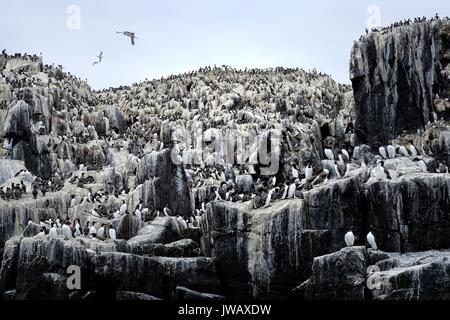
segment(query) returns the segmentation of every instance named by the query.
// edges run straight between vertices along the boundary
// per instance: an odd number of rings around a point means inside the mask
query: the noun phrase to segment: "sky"
[[[369,0],[296,0],[146,0],[128,0],[124,1],[110,0],[41,0],[37,1],[11,0],[0,0],[0,49],[5,48],[8,53],[43,53],[45,63],[61,64],[69,72],[83,79],[88,79],[89,84],[96,89],[129,84],[143,80],[191,71],[207,65],[229,65],[237,68],[298,67],[309,70],[315,68],[330,75],[340,83],[349,83],[348,66],[351,46],[365,31],[366,26],[375,24],[388,25],[394,21],[421,16],[433,17],[437,12],[442,16],[450,16],[450,5],[448,0]],[[115,31],[134,31],[137,37],[135,46],[131,45],[130,39]],[[104,56],[101,64],[92,65],[101,50]]]

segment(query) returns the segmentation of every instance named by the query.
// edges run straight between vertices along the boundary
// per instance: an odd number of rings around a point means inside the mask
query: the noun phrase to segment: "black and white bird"
[[[308,164],[305,170],[305,175],[306,181],[311,181],[313,174],[313,169],[311,165],[309,164]]]
[[[299,177],[299,173],[295,164],[292,167],[291,172],[292,176],[294,179],[298,179]]]
[[[381,146],[380,148],[379,146],[379,152],[380,156],[384,159],[387,159],[388,157],[388,155],[385,147]]]
[[[347,150],[346,149],[342,149],[341,152],[343,156],[343,160],[348,163],[349,161],[350,163],[350,156]]]
[[[396,156],[396,150],[394,146],[390,145],[388,145],[387,148],[387,152],[388,156],[390,159],[394,159]]]
[[[268,194],[265,204],[265,206],[266,208],[270,206],[270,204],[273,194],[279,190],[281,188],[277,187],[272,189],[271,189]]]
[[[422,172],[428,172],[428,168],[427,165],[424,160],[416,159],[418,160],[417,162],[419,167]]]
[[[325,148],[324,152],[326,157],[327,157],[328,160],[334,160],[334,155],[332,149],[326,148]]]
[[[368,242],[372,249],[377,250],[378,250],[378,249],[375,239],[374,234],[373,236],[372,232],[369,232],[366,237]]]
[[[392,180],[390,173],[384,166],[384,161],[380,161],[377,166],[373,170],[373,172],[376,178],[381,181],[387,179]]]
[[[127,211],[127,205],[125,201],[124,200],[119,210],[121,215],[125,215]]]
[[[116,232],[112,225],[110,227],[109,225],[108,235],[109,233],[109,238],[113,240],[116,240],[117,236],[116,237]]]
[[[166,217],[170,217],[171,215],[171,211],[168,207],[164,207],[163,212],[165,216]]]
[[[136,33],[128,31],[125,31],[121,32],[119,31],[116,33],[121,34],[122,34],[126,36],[131,38],[131,44],[134,45],[135,45],[135,39],[138,39],[135,34]]]
[[[408,145],[409,151],[413,157],[417,157],[418,153],[418,152],[416,148],[413,144],[412,141],[409,146]]]
[[[404,157],[408,157],[409,155],[408,150],[405,148],[407,147],[401,146],[398,149],[398,153]]]
[[[285,182],[284,186],[284,190],[283,193],[281,197],[281,200],[285,200],[286,199],[288,194],[289,187]]]
[[[64,224],[62,227],[62,231],[64,239],[65,240],[69,240],[73,238],[72,233],[72,231],[69,225],[68,224]]]
[[[346,233],[344,238],[345,242],[348,247],[352,247],[353,246],[355,241],[355,237],[352,231],[350,231]]]
[[[295,196],[296,188],[296,184],[295,182],[291,182],[293,183],[289,186],[287,198],[290,199],[294,198]]]
[[[55,224],[56,223],[52,223],[52,225],[49,231],[48,238],[51,241],[55,239],[56,239],[57,235],[57,230]]]

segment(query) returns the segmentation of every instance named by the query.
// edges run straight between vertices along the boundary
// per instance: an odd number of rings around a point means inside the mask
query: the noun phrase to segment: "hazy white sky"
[[[148,1],[132,0],[121,1],[113,0],[41,0],[37,1],[11,0],[0,0],[0,46],[10,52],[43,53],[45,63],[62,64],[66,70],[88,81],[95,88],[121,85],[197,69],[201,66],[225,64],[240,68],[251,67],[301,67],[307,69],[313,68],[330,74],[338,81],[348,83],[348,66],[349,54],[352,44],[364,32],[369,16],[367,9],[372,5],[377,5],[380,9],[381,24],[387,25],[394,21],[419,16],[450,15],[450,5],[448,0],[379,0],[318,0],[312,1],[276,0],[228,0],[224,1],[206,0],[152,0]],[[129,39],[115,33],[124,30],[134,31],[137,35],[136,46],[131,46]],[[66,25],[76,26],[77,13],[67,14],[67,8],[73,4],[80,9],[80,28],[71,29]],[[104,61],[93,68],[92,64],[101,49],[104,53]]]

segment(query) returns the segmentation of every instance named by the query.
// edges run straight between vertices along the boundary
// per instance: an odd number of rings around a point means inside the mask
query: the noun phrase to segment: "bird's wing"
[[[134,38],[135,39],[133,35],[131,38],[131,41],[132,45],[136,45],[135,44]]]

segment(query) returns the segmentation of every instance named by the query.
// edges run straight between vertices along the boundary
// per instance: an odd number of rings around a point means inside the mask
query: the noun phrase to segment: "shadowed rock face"
[[[305,281],[311,274],[311,268],[314,257],[337,251],[345,247],[344,236],[351,226],[356,226],[357,244],[366,245],[365,236],[370,230],[375,234],[379,247],[386,251],[407,252],[449,248],[450,206],[450,176],[434,174],[408,174],[394,182],[368,180],[367,172],[361,169],[358,174],[346,179],[330,182],[326,185],[304,193],[304,200],[292,200],[276,203],[266,209],[251,210],[248,205],[223,202],[214,202],[208,207],[208,211],[201,224],[203,231],[202,250],[217,261],[219,272],[225,283],[227,295],[245,298],[280,298],[288,295],[293,283]],[[362,298],[363,292],[360,287],[356,292],[352,289],[344,295],[347,299]],[[337,293],[337,298],[346,292]]]
[[[448,104],[442,104],[437,108],[436,94],[443,98],[449,98],[450,73],[448,69],[450,48],[450,22],[446,20],[436,20],[431,22],[417,23],[407,26],[398,27],[387,33],[375,32],[363,37],[361,41],[355,43],[352,50],[350,61],[350,76],[353,85],[356,108],[356,124],[357,136],[361,142],[373,145],[377,142],[386,144],[397,137],[404,130],[414,132],[419,128],[423,128],[429,121],[433,122],[433,111],[440,118],[450,119],[450,109]]]
[[[429,300],[450,300],[450,272],[449,251],[434,251],[410,253],[402,255],[378,252],[361,247],[343,248],[335,253],[315,258],[313,264],[311,277],[294,290],[294,296],[299,299],[314,300],[322,299],[335,300]]]
[[[172,212],[181,215],[190,215],[191,211],[191,200],[184,167],[183,165],[177,165],[172,161],[171,154],[171,150],[167,149],[160,152],[155,152],[145,156],[139,164],[137,172],[137,178],[139,182],[144,184],[143,193],[143,198],[147,200],[146,204],[151,208],[162,212],[163,208],[167,206]],[[148,183],[147,180],[151,180],[149,187]]]
[[[166,299],[173,299],[177,297],[176,286],[182,286],[202,293],[221,294],[221,284],[213,261],[209,258],[194,256],[196,244],[188,240],[184,240],[164,245],[159,248],[147,246],[130,241],[119,240],[103,242],[95,239],[80,239],[65,241],[60,238],[49,242],[43,234],[32,237],[14,237],[5,244],[5,251],[0,271],[0,296],[8,291],[15,290],[14,298],[19,300],[24,299],[67,299],[70,292],[65,283],[67,279],[67,268],[72,265],[80,267],[81,275],[81,293],[95,292],[95,295],[104,299],[116,299],[120,291],[126,291],[152,295]],[[141,255],[158,253],[158,256],[150,257]],[[40,292],[46,295],[40,296]]]

